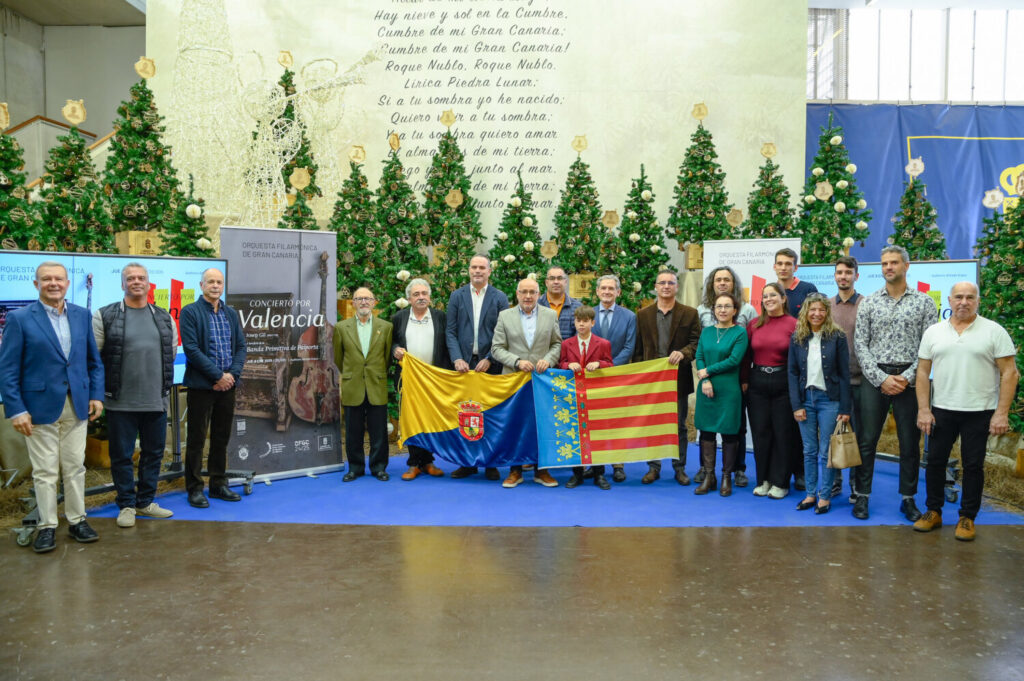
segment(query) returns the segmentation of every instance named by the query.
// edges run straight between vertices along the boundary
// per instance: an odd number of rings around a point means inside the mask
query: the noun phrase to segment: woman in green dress
[[[739,437],[741,422],[742,396],[740,384],[740,365],[747,349],[748,339],[746,331],[735,323],[741,302],[730,294],[720,294],[715,298],[714,313],[716,324],[704,329],[700,336],[695,357],[699,386],[696,397],[695,426],[700,432],[700,446],[701,466],[705,473],[704,481],[695,489],[695,494],[705,494],[718,488],[715,474],[716,456],[716,436],[721,434],[723,458],[721,496],[728,496],[732,493],[731,473],[738,459],[741,443]]]

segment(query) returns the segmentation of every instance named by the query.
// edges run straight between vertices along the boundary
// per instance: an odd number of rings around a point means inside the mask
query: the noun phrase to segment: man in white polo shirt
[[[978,315],[979,293],[977,286],[970,282],[961,282],[954,285],[948,297],[953,316],[947,321],[941,321],[928,328],[922,336],[916,378],[918,409],[917,426],[931,436],[926,468],[927,511],[914,525],[915,531],[926,532],[942,527],[941,512],[944,499],[945,471],[953,444],[960,436],[963,477],[960,517],[955,532],[956,539],[967,541],[975,539],[974,520],[979,510],[984,480],[983,466],[986,453],[987,436],[1006,433],[1009,429],[1008,413],[1016,392],[1019,373],[1015,364],[1015,349],[1008,333],[997,323]],[[933,377],[933,391],[929,390],[929,374]]]

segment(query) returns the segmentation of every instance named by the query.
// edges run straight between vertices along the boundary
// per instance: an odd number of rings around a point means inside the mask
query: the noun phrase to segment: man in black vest
[[[148,302],[150,284],[146,267],[133,261],[122,269],[123,300],[100,308],[93,314],[93,329],[105,370],[105,390],[112,480],[117,491],[118,516],[117,525],[123,528],[134,526],[136,515],[160,518],[170,517],[172,512],[159,506],[154,500],[166,442],[167,422],[167,401],[172,385],[177,336],[173,320],[168,312]],[[140,444],[137,484],[132,461],[137,437]]]
[[[433,366],[449,370],[453,368],[446,342],[446,317],[443,311],[431,308],[431,287],[425,279],[414,278],[406,286],[406,298],[411,305],[392,316],[393,336],[392,353],[395,359],[401,361],[407,352],[420,360]],[[443,473],[434,463],[434,455],[424,448],[409,444],[408,471],[401,476],[402,480],[409,481],[424,473],[434,477],[442,477]]]

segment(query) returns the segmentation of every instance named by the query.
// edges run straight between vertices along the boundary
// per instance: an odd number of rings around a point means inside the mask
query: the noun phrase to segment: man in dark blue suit
[[[82,543],[97,541],[98,535],[87,523],[84,503],[85,473],[84,463],[87,421],[97,419],[103,411],[104,379],[103,366],[92,331],[91,314],[84,308],[64,301],[69,284],[66,267],[58,262],[46,261],[37,266],[34,283],[40,295],[39,300],[8,315],[0,350],[0,391],[14,429],[26,437],[39,515],[38,530],[33,547],[38,554],[55,549],[55,530],[58,524],[57,505],[57,481],[59,471],[63,474],[65,509],[70,536]]]
[[[499,313],[510,306],[506,294],[488,285],[491,269],[489,258],[482,255],[475,255],[470,259],[469,270],[470,283],[458,289],[451,294],[446,312],[446,339],[450,358],[456,371],[464,373],[470,370],[492,374],[500,374],[503,366],[491,357],[491,342]],[[477,473],[477,467],[460,467],[452,473],[452,478],[461,478]],[[485,472],[488,479],[499,480],[498,468],[487,468]]]
[[[593,330],[594,334],[610,342],[614,367],[630,363],[635,348],[637,327],[635,313],[617,304],[617,299],[621,292],[621,285],[618,276],[607,274],[598,278],[595,283],[595,289],[600,302],[597,308],[597,318]],[[622,482],[626,480],[623,464],[614,464],[612,479],[616,482]]]

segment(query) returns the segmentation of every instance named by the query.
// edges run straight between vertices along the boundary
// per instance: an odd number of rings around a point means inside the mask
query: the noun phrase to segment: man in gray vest
[[[173,319],[168,312],[148,302],[150,284],[147,269],[137,262],[131,262],[122,269],[123,300],[100,308],[93,314],[93,330],[105,370],[105,400],[109,433],[111,476],[117,492],[116,500],[119,510],[117,525],[123,528],[134,526],[136,515],[163,518],[171,517],[172,512],[159,506],[154,500],[166,442],[167,422],[167,399],[172,388],[177,335]],[[137,483],[132,465],[137,437],[140,445]]]

